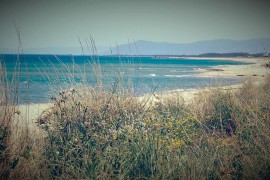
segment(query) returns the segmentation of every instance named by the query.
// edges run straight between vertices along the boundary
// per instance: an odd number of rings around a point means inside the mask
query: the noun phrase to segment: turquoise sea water
[[[19,60],[20,64],[18,67],[17,55],[0,55],[1,62],[5,65],[10,80],[14,72],[20,70],[20,103],[35,103],[50,102],[50,98],[52,94],[57,94],[59,90],[68,88],[73,85],[81,86],[84,82],[96,87],[97,78],[96,74],[101,71],[103,86],[110,89],[116,81],[120,78],[124,84],[132,84],[133,90],[136,95],[142,95],[150,92],[154,90],[157,92],[179,89],[186,89],[197,88],[203,86],[213,86],[218,83],[224,85],[235,84],[241,82],[241,78],[218,78],[200,77],[196,76],[197,72],[195,70],[199,68],[204,69],[208,69],[218,65],[238,65],[245,64],[241,62],[213,60],[178,59],[147,57],[142,57],[94,56],[80,56],[60,55],[56,56],[52,55],[20,55]]]

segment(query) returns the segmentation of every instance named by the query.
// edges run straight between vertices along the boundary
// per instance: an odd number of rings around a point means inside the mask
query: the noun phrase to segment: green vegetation
[[[96,88],[86,86],[78,88],[74,87],[68,90],[62,91],[56,96],[52,97],[53,107],[47,110],[37,121],[38,131],[30,131],[29,125],[14,125],[13,120],[19,112],[17,103],[8,96],[15,96],[10,94],[12,86],[7,86],[6,76],[2,67],[0,82],[1,109],[0,114],[0,175],[1,179],[13,179],[17,178],[36,179],[143,179],[263,179],[269,179],[270,169],[270,76],[265,77],[265,81],[259,85],[255,85],[250,81],[246,82],[240,90],[224,90],[217,88],[210,91],[201,91],[192,101],[186,102],[179,94],[172,96],[161,96],[158,101],[153,102],[153,97],[138,98],[124,85],[119,81],[108,90],[102,88],[102,84]]]

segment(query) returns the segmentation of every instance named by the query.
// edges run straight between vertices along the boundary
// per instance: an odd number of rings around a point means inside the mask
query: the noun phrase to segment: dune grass
[[[239,91],[235,92],[229,90],[225,91],[217,88],[209,92],[201,92],[193,103],[185,103],[181,97],[162,97],[152,106],[145,105],[151,103],[151,99],[138,100],[130,91],[116,91],[96,90],[90,87],[83,89],[72,89],[61,92],[59,96],[54,99],[55,104],[42,127],[48,134],[46,141],[45,155],[50,173],[53,177],[83,179],[88,178],[160,178],[164,179],[171,178],[213,179],[230,178],[258,178],[267,179],[269,174],[269,127],[269,91],[270,79],[268,76],[264,83],[258,86],[249,81]]]
[[[94,87],[87,85],[67,89],[52,97],[53,106],[37,119],[37,125],[38,131],[30,131],[28,126],[13,126],[18,113],[17,95],[12,94],[12,88],[18,88],[14,82],[12,87],[5,77],[7,77],[4,69],[1,65],[0,92],[1,102],[0,121],[1,129],[0,140],[1,146],[0,167],[1,179],[98,179],[252,179],[268,179],[270,172],[270,82],[270,76],[265,77],[265,81],[257,86],[251,81],[245,82],[240,90],[223,90],[219,88],[209,91],[200,91],[191,102],[186,102],[180,94],[172,96],[163,96],[157,97],[154,93],[150,97],[138,98],[126,84],[119,78],[108,90],[102,85],[101,74],[97,75],[98,86]]]

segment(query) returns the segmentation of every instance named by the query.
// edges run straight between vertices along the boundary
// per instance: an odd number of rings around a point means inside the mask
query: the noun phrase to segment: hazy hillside
[[[117,54],[126,55],[195,55],[211,53],[231,53],[240,52],[253,54],[260,53],[270,52],[270,38],[262,38],[258,39],[244,40],[240,41],[221,39],[222,40],[201,41],[190,43],[183,44],[162,42],[153,42],[149,41],[141,40],[128,44],[123,44],[116,47],[111,48],[103,46],[97,48],[99,55],[119,55]],[[72,54],[77,55],[83,54],[81,47],[57,47],[39,48],[23,49],[23,53],[28,54]],[[16,49],[0,49],[0,54],[8,53],[15,54],[19,51]],[[89,52],[89,48],[84,47],[84,54],[90,54],[93,52]]]
[[[227,40],[223,39],[221,40],[203,41],[193,42],[195,43],[179,44],[175,43],[157,42],[145,41],[141,40],[131,44],[123,44],[118,47],[119,53],[116,47],[111,50],[113,54],[147,55],[196,55],[208,53],[227,53],[242,52],[254,54],[257,53],[265,53],[265,51],[270,52],[270,38],[261,38],[259,39],[243,40],[239,41],[233,40]],[[104,54],[109,54],[112,53],[108,51]]]

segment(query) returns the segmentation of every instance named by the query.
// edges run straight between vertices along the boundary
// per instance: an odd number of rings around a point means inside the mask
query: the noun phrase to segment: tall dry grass
[[[42,153],[43,147],[44,145],[40,138],[37,138],[39,134],[35,129],[31,128],[33,126],[29,120],[29,113],[31,113],[29,108],[29,104],[23,106],[19,104],[21,94],[20,89],[22,86],[19,79],[21,74],[19,57],[13,72],[7,72],[4,61],[1,60],[0,65],[0,179],[33,179],[43,177],[42,175],[46,170],[46,168],[42,170],[41,168],[44,161]],[[28,86],[28,82],[24,85]],[[20,112],[25,110],[25,113]]]
[[[217,179],[228,178],[247,179],[254,178],[267,179],[269,172],[269,124],[269,76],[264,83],[258,86],[249,81],[238,91],[224,91],[218,88],[207,93],[203,92],[198,95],[194,103],[185,103],[181,97],[162,97],[158,103],[152,103],[150,98],[146,102],[138,99],[129,91],[125,91],[120,80],[114,92],[87,87],[83,89],[72,89],[61,92],[59,96],[54,99],[55,104],[53,108],[42,127],[48,134],[45,154],[50,173],[53,177],[82,179],[87,178],[160,178]],[[147,103],[156,104],[149,107]]]
[[[12,133],[11,129],[12,127],[12,121],[13,117],[17,112],[17,91],[18,86],[14,84],[17,82],[14,79],[10,80],[8,79],[7,72],[4,65],[1,61],[0,66],[0,108],[1,106],[0,113],[0,156],[0,177],[4,179],[8,177],[9,177],[10,171],[10,170],[14,165],[16,163],[16,159],[12,159],[11,151],[12,145],[11,135]]]

